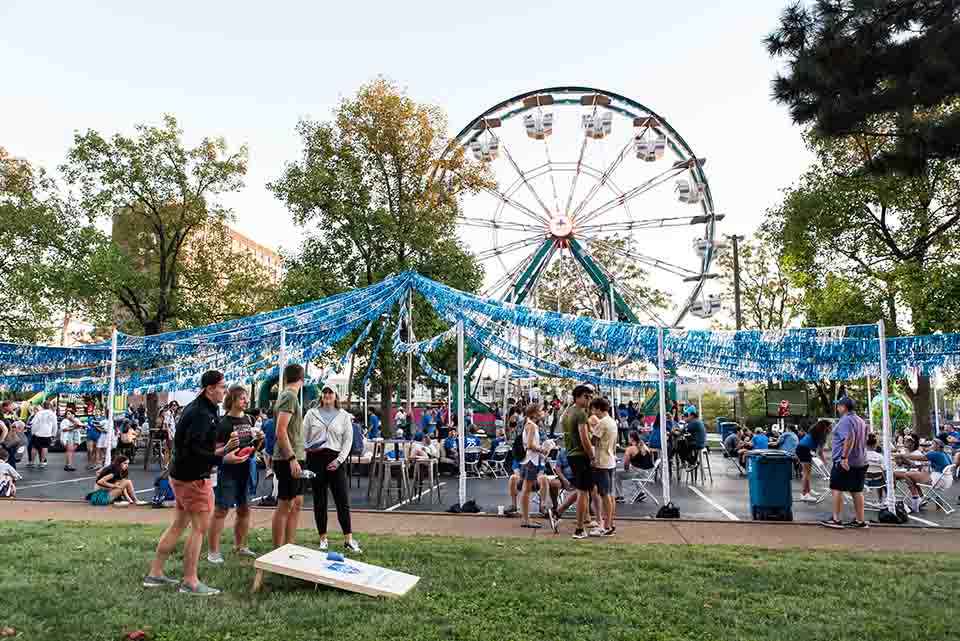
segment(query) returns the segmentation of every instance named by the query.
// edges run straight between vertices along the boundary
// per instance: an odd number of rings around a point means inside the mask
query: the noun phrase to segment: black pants
[[[337,458],[338,452],[327,449],[322,449],[317,452],[308,452],[306,460],[307,468],[317,476],[312,480],[313,502],[314,515],[318,532],[323,537],[327,532],[327,489],[329,488],[333,496],[337,511],[338,522],[344,534],[351,534],[352,530],[349,501],[347,470],[346,465],[340,465],[335,472],[327,470],[327,466]]]

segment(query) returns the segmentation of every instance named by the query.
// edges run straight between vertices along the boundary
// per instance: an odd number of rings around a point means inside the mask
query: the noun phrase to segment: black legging
[[[307,468],[316,475],[312,482],[314,516],[319,535],[324,536],[327,532],[327,488],[329,487],[336,505],[338,521],[343,534],[352,534],[352,530],[349,501],[347,472],[346,465],[342,464],[333,472],[327,470],[327,466],[338,457],[338,452],[327,449],[322,449],[317,452],[308,452],[306,460]]]

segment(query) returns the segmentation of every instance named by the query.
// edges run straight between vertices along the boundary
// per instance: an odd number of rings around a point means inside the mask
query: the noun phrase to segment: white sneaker
[[[208,553],[207,559],[209,563],[217,565],[224,564],[224,559],[223,554],[218,552],[219,553]]]
[[[596,520],[591,520],[585,527],[590,530],[595,529],[599,529],[600,527],[600,523]]]
[[[123,500],[119,501],[117,501],[112,504],[115,507],[126,507],[130,505],[129,501]]]
[[[588,535],[591,537],[600,537],[604,536],[605,529],[600,527],[596,527],[589,530]]]
[[[350,541],[345,543],[345,548],[349,551],[355,554],[362,554],[362,550],[359,544],[355,539],[351,539]]]
[[[46,468],[48,465],[47,461],[44,461],[39,464],[40,469],[41,468]]]
[[[137,506],[145,506],[149,504],[149,502],[144,500],[137,500],[136,503]]]
[[[322,551],[327,551],[329,548],[329,541],[328,539],[324,539],[320,541],[319,546],[319,550]]]
[[[816,501],[816,497],[815,497],[810,494],[802,494],[800,498],[800,502],[812,503]]]

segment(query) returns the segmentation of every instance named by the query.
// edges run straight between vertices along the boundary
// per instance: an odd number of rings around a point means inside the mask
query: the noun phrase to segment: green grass
[[[269,575],[262,593],[250,595],[253,567],[228,556],[226,565],[215,568],[201,560],[201,579],[227,592],[207,599],[177,594],[174,589],[145,590],[140,585],[161,529],[156,527],[52,522],[0,524],[0,597],[6,625],[16,628],[20,639],[43,641],[118,640],[127,632],[143,628],[154,641],[291,641],[325,639],[481,640],[740,639],[755,641],[771,639],[956,639],[953,587],[960,584],[960,555],[875,554],[793,550],[762,550],[748,547],[648,546],[578,543],[565,538],[543,541],[363,536],[364,560],[422,576],[421,582],[404,599],[378,600]],[[254,530],[251,542],[256,551],[268,551],[269,531]],[[303,531],[300,543],[315,545],[316,533]],[[180,559],[174,556],[167,573],[179,577]],[[936,597],[932,586],[952,586]]]

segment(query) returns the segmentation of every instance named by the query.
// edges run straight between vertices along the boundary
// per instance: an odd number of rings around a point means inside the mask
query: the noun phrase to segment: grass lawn
[[[177,594],[175,589],[140,587],[161,529],[153,526],[48,523],[0,524],[0,598],[5,619],[0,624],[16,628],[20,639],[41,641],[120,640],[126,632],[143,628],[154,641],[290,641],[326,639],[482,640],[739,639],[755,641],[771,639],[937,639],[958,638],[952,592],[933,593],[931,586],[960,586],[960,555],[873,554],[759,550],[748,547],[634,546],[544,538],[540,541],[363,536],[364,560],[423,576],[420,583],[403,599],[378,600],[269,575],[261,594],[251,595],[252,566],[228,555],[225,566],[214,567],[201,560],[201,579],[227,592],[209,599]],[[253,549],[264,552],[269,549],[269,531],[255,530],[251,536]],[[168,574],[179,577],[181,560],[176,555],[168,565]],[[315,532],[302,531],[300,542],[312,547],[317,541]]]

